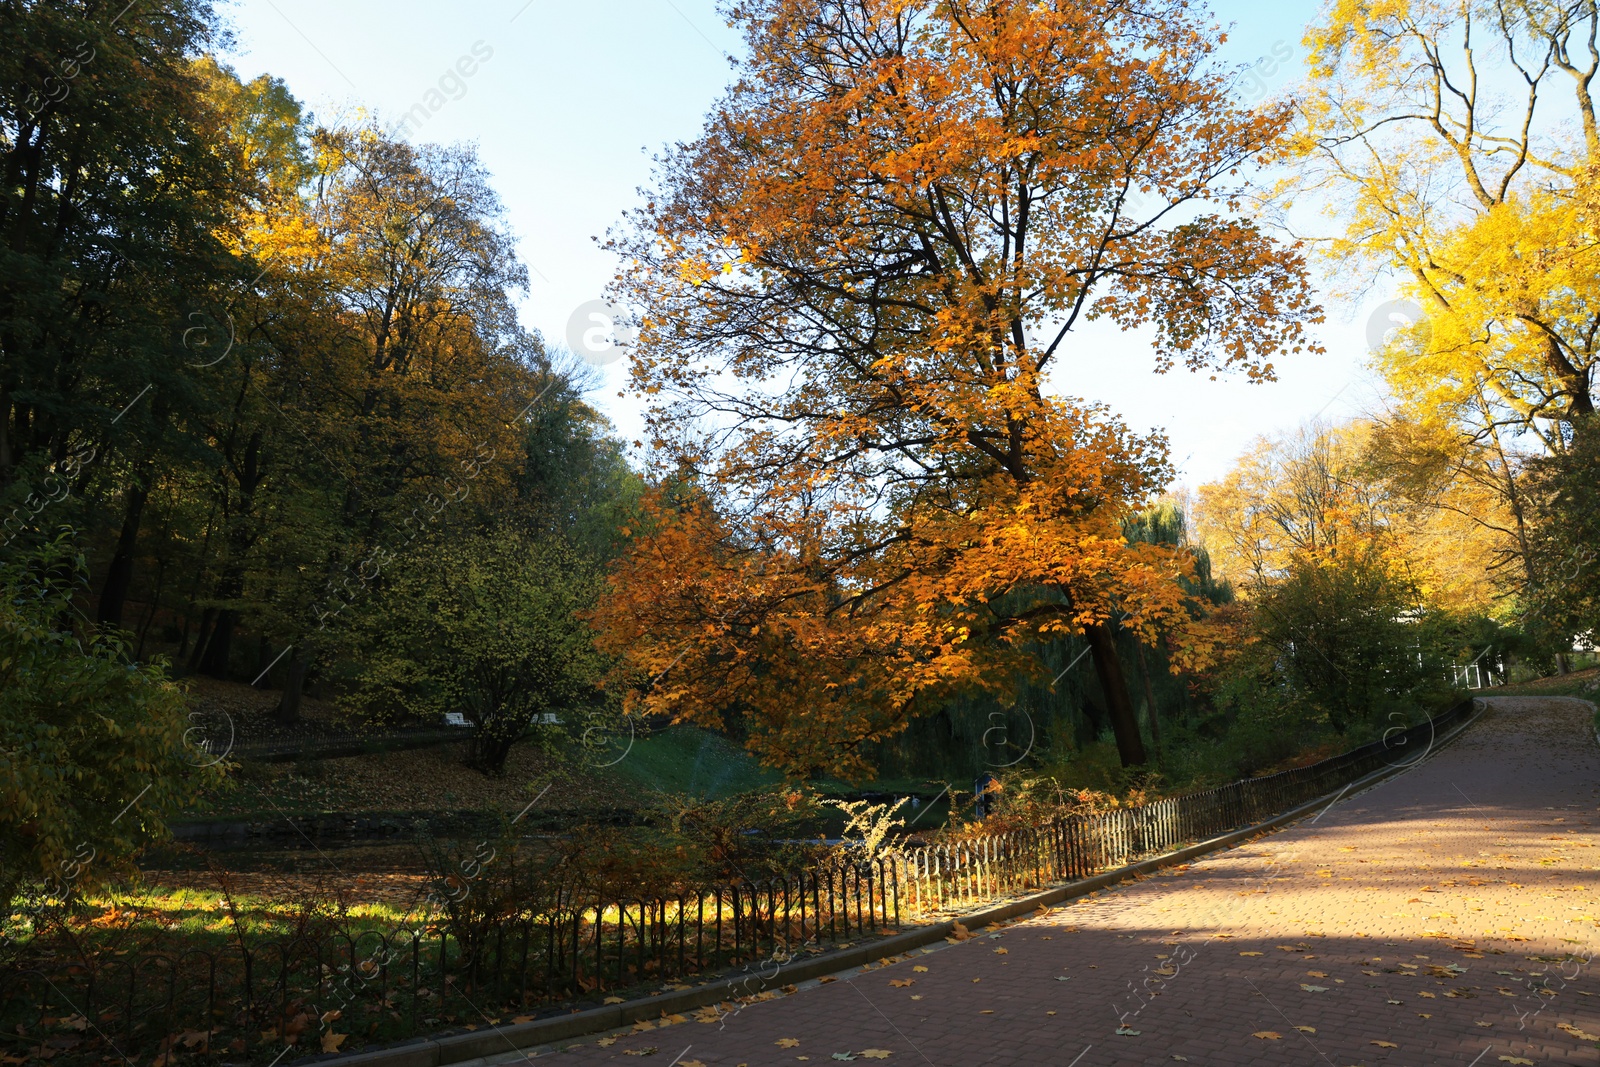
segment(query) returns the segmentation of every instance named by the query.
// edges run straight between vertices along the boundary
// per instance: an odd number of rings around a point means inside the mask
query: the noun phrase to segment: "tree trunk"
[[[1161,743],[1158,708],[1155,700],[1144,645],[1136,641],[1136,647],[1141,673],[1153,744],[1158,753],[1161,751]]]
[[[237,615],[234,609],[219,609],[209,640],[206,644],[204,653],[199,662],[199,673],[216,678],[226,680],[228,675],[232,638]]]
[[[127,595],[131,583],[138,532],[148,495],[147,480],[140,477],[129,492],[123,522],[114,554],[110,562],[101,591],[96,620],[103,625],[121,628]]]
[[[1111,630],[1104,623],[1085,626],[1085,633],[1103,693],[1122,764],[1125,767],[1144,765],[1147,759],[1128,689]]]
[[[299,645],[293,650],[288,668],[288,674],[276,713],[276,721],[286,726],[299,722],[303,685],[311,664],[312,654],[310,649],[303,645]]]

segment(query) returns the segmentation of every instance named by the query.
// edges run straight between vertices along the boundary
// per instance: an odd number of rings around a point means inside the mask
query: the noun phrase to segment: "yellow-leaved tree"
[[[1419,502],[1439,505],[1477,522],[1524,593],[1543,581],[1529,546],[1530,505],[1524,474],[1529,457],[1566,451],[1576,422],[1593,415],[1600,340],[1600,253],[1596,175],[1600,149],[1591,84],[1600,67],[1595,41],[1600,19],[1595,2],[1411,0],[1381,3],[1334,0],[1308,35],[1312,75],[1290,151],[1298,172],[1287,192],[1321,197],[1339,226],[1324,244],[1338,275],[1362,289],[1378,274],[1394,275],[1425,316],[1383,348],[1375,362],[1398,400],[1396,439],[1427,439],[1408,474],[1392,469]]]

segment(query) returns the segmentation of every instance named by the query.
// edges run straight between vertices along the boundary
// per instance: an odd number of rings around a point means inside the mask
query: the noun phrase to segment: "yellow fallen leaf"
[[[1506,1055],[1502,1055],[1497,1058],[1501,1061],[1516,1065],[1524,1065],[1524,1067],[1533,1067],[1534,1060]]]
[[[1241,956],[1260,956],[1264,953],[1257,951],[1242,951],[1238,954]]]
[[[706,1067],[703,1061],[695,1060],[679,1060],[677,1067]]]
[[[336,1033],[329,1031],[323,1034],[321,1042],[321,1050],[324,1052],[336,1052],[349,1035]]]
[[[1588,1041],[1600,1041],[1600,1037],[1586,1032],[1579,1028],[1571,1024],[1565,1023],[1558,1023],[1557,1028],[1581,1040]]]
[[[914,972],[923,973],[928,972],[928,967],[921,965],[914,965],[913,970]]]
[[[892,1054],[890,1050],[876,1049],[865,1049],[860,1054],[863,1058],[874,1059],[886,1059]]]
[[[1397,1048],[1398,1045],[1394,1043],[1380,1040],[1375,1040],[1368,1042],[1371,1044],[1379,1047],[1388,1048]]]
[[[789,1048],[799,1047],[800,1043],[799,1039],[791,1038],[780,1038],[775,1043],[778,1047]]]
[[[1309,971],[1305,973],[1309,976],[1319,978],[1324,978],[1328,977],[1328,973],[1319,971]]]
[[[608,1037],[599,1039],[596,1043],[599,1047],[608,1047],[616,1043],[618,1039],[614,1037]]]
[[[1266,1040],[1281,1040],[1281,1035],[1274,1031],[1259,1031],[1252,1034],[1253,1037]]]
[[[1008,949],[1002,947],[993,949],[995,954],[1008,954]]]
[[[625,1003],[624,998],[612,996],[604,999],[603,1004],[608,1005]]]
[[[1314,1027],[1297,1025],[1293,1028],[1304,1033],[1313,1034],[1317,1032]]]
[[[956,941],[964,941],[972,936],[969,930],[961,922],[957,921],[953,923],[953,930],[952,935]]]
[[[1430,999],[1436,999],[1436,994],[1425,990],[1419,990],[1415,992],[1418,996]]]
[[[888,982],[891,987],[901,988],[913,986],[916,979],[892,979]]]
[[[923,999],[923,996],[919,994],[914,994],[909,998],[915,1000],[919,1000]]]

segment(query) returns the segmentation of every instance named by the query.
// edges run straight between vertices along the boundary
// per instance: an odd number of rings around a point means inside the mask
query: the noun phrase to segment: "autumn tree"
[[[1595,43],[1600,17],[1595,2],[1503,0],[1469,4],[1432,0],[1377,5],[1337,0],[1308,34],[1311,77],[1293,144],[1293,193],[1320,199],[1338,225],[1324,240],[1334,276],[1351,289],[1366,287],[1377,274],[1390,274],[1423,309],[1425,320],[1402,332],[1379,354],[1377,365],[1420,435],[1437,439],[1442,428],[1461,436],[1459,442],[1425,450],[1409,478],[1420,501],[1448,502],[1452,485],[1494,493],[1491,508],[1457,508],[1458,514],[1480,514],[1525,591],[1542,584],[1530,543],[1530,502],[1523,482],[1529,457],[1564,452],[1574,423],[1594,411],[1600,318],[1600,249],[1595,240],[1600,139],[1591,88],[1600,65]]]
[[[864,774],[859,746],[891,734],[948,694],[980,688],[1002,693],[1038,665],[1018,649],[1030,638],[1081,633],[1091,646],[1124,763],[1145,759],[1112,632],[1112,620],[1148,638],[1157,622],[1181,616],[1180,562],[1168,545],[1128,543],[1119,523],[1170,477],[1162,439],[1136,437],[1099,405],[1053,396],[1047,378],[1086,320],[1152,329],[1158,365],[1271,377],[1273,356],[1304,347],[1303,328],[1317,317],[1297,251],[1273,241],[1235,211],[1245,169],[1285,127],[1285,110],[1249,111],[1231,102],[1228,75],[1212,59],[1218,34],[1181,4],[911,3],[771,0],[733,6],[750,58],[698,138],[663,159],[654,196],[613,244],[626,260],[616,295],[641,313],[632,380],[651,401],[654,442],[666,461],[651,515],[600,613],[607,646],[628,658],[650,709],[708,723],[738,716],[764,759],[800,772],[823,767]]]

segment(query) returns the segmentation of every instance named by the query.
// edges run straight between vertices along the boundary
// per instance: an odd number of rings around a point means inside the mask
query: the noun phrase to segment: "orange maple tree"
[[[1039,669],[1027,642],[1069,632],[1087,637],[1125,764],[1145,760],[1113,630],[1184,632],[1183,559],[1163,546],[1126,542],[1120,521],[1171,478],[1163,437],[1137,437],[1101,406],[1051,395],[1045,378],[1082,321],[1154,327],[1159,370],[1177,365],[1271,378],[1273,355],[1306,347],[1304,326],[1318,318],[1299,255],[1239,216],[1240,170],[1275,140],[1286,113],[1239,109],[1212,57],[1218,34],[1180,4],[763,0],[729,9],[745,31],[750,56],[698,139],[663,159],[653,199],[611,243],[624,258],[615,296],[641,313],[632,384],[650,399],[653,444],[671,462],[647,504],[647,519],[595,616],[604,646],[624,659],[635,703],[689,722],[743,718],[754,752],[791,771],[867,772],[860,750],[957,691],[1009,692],[1022,673]]]

